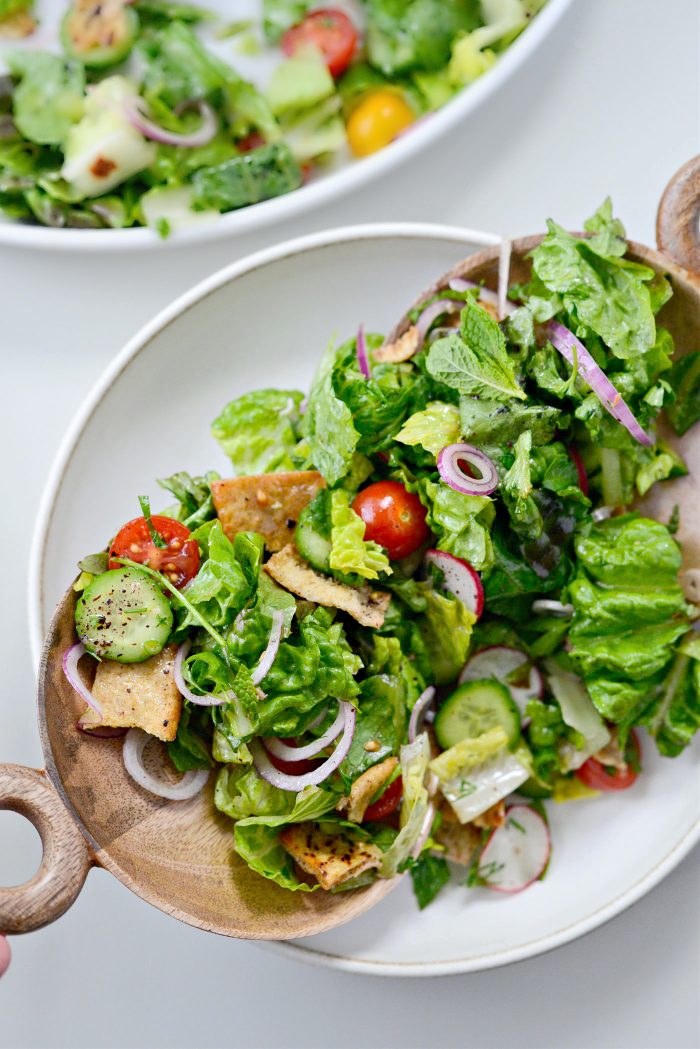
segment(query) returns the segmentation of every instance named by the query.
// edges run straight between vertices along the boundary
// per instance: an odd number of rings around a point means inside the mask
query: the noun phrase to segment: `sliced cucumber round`
[[[520,713],[506,686],[494,679],[464,682],[441,705],[435,718],[434,727],[437,740],[443,749],[448,749],[465,739],[473,739],[494,728],[502,727],[506,733],[509,746],[516,746],[520,735]]]
[[[101,0],[75,0],[64,17],[61,26],[61,42],[68,57],[79,60],[89,69],[103,69],[119,64],[127,58],[133,47],[139,32],[139,16],[133,8],[120,3],[114,4],[105,3]]]
[[[331,540],[319,531],[317,515],[310,507],[314,504],[310,504],[301,512],[295,531],[295,542],[300,555],[316,570],[325,573],[330,571],[329,561],[331,549]]]
[[[75,620],[78,636],[88,651],[100,658],[126,663],[141,662],[157,654],[165,647],[173,627],[173,616],[170,604],[156,582],[142,571],[126,566],[97,576],[84,591],[76,605]]]

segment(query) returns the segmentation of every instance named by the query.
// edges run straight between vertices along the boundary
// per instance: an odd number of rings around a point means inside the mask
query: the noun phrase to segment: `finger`
[[[11,957],[11,950],[8,942],[5,937],[0,935],[0,977],[2,977],[6,971],[10,963]]]

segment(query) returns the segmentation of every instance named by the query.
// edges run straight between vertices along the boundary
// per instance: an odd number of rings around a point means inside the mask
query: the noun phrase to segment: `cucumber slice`
[[[330,573],[329,559],[331,550],[330,531],[330,501],[328,492],[324,489],[317,494],[301,513],[295,531],[295,542],[300,555],[316,570],[325,573]]]
[[[135,9],[123,4],[106,4],[98,0],[76,0],[64,16],[61,26],[61,42],[68,57],[79,60],[89,69],[103,69],[123,62],[134,46],[139,30],[139,19]]]
[[[464,739],[473,739],[496,727],[502,727],[507,734],[509,746],[515,746],[520,736],[520,715],[507,687],[493,678],[466,682],[458,687],[441,705],[435,718],[434,727],[438,743],[445,751]]]
[[[77,603],[75,613],[76,631],[87,650],[99,658],[126,663],[141,662],[160,652],[165,646],[172,630],[173,616],[170,604],[157,583],[144,573],[126,566],[119,569],[108,571],[96,577],[83,593]]]

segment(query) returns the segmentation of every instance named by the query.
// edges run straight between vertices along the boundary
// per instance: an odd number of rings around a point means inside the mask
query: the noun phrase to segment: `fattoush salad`
[[[79,0],[67,5],[54,52],[3,45],[3,36],[20,36],[34,28],[31,0],[0,0],[0,53],[8,72],[0,78],[0,212],[15,220],[59,228],[99,229],[149,226],[163,236],[180,227],[294,191],[339,162],[376,153],[439,108],[492,67],[544,5],[545,0],[363,0],[328,8],[303,0],[262,0],[257,20],[228,21],[202,7],[175,0]],[[264,71],[253,84],[236,69],[245,63],[245,68]]]
[[[87,704],[78,728],[99,737],[122,734],[125,768],[144,790],[175,800],[191,798],[212,778],[216,807],[232,819],[232,847],[254,872],[291,891],[345,891],[409,870],[421,908],[450,880],[449,860],[461,865],[463,883],[513,893],[542,878],[551,858],[546,803],[593,799],[633,787],[642,772],[642,742],[669,758],[681,755],[700,726],[700,637],[693,628],[698,612],[679,584],[678,513],[663,521],[646,518],[633,505],[655,485],[687,472],[683,461],[655,432],[661,410],[679,435],[700,419],[700,352],[679,347],[655,317],[672,292],[668,279],[626,256],[625,232],[606,201],[577,237],[553,223],[532,256],[531,280],[495,293],[458,278],[416,308],[399,339],[364,332],[325,351],[310,390],[256,389],[228,403],[211,427],[236,476],[176,474],[159,482],[175,501],[156,515],[142,498],[142,514],[119,529],[108,550],[81,561],[75,619],[77,642],[65,653],[65,672]],[[152,737],[165,742],[172,770],[149,771],[142,754]]]

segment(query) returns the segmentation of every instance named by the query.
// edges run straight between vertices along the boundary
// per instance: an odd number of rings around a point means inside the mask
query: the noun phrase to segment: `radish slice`
[[[444,577],[442,588],[460,600],[471,613],[478,619],[482,614],[484,605],[484,592],[480,577],[473,567],[467,562],[447,552],[435,549],[429,549],[425,555],[425,562],[433,565],[443,572]]]
[[[543,697],[544,692],[544,683],[542,675],[538,668],[532,664],[526,684],[517,686],[510,683],[508,677],[529,662],[528,656],[520,650],[506,646],[490,646],[475,653],[465,666],[459,678],[459,684],[469,681],[495,678],[508,688],[522,716],[524,714],[527,703],[530,699]]]
[[[530,806],[519,804],[507,808],[505,824],[493,831],[486,843],[479,859],[478,874],[488,889],[505,893],[515,893],[524,890],[541,876],[549,862],[551,851],[551,841],[548,827],[544,819]]]

